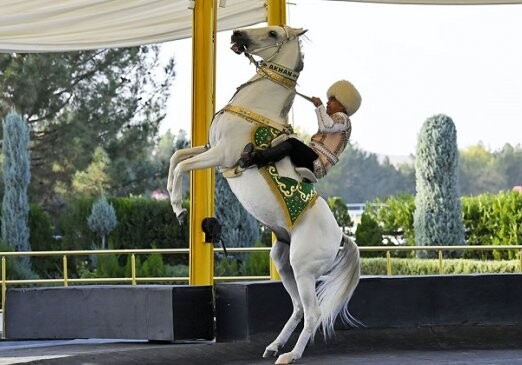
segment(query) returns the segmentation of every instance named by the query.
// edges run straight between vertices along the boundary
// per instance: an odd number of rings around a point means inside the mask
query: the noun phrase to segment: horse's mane
[[[302,42],[300,37],[298,40],[298,50],[299,54],[298,56],[298,60],[295,66],[295,71],[300,72],[303,70],[304,66],[304,54],[302,50]],[[292,93],[287,99],[284,104],[280,114],[281,117],[286,118],[293,104],[295,97],[295,93]]]
[[[301,72],[303,70],[304,66],[304,54],[302,50],[302,42],[300,37],[298,40],[298,49],[299,55],[297,63],[295,67],[295,71]]]

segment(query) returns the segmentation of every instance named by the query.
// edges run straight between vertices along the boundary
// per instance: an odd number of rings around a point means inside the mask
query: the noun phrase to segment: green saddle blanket
[[[276,197],[279,204],[285,213],[287,222],[291,228],[299,221],[305,211],[313,205],[318,196],[315,187],[312,183],[300,182],[292,178],[281,176],[273,163],[259,168],[261,174],[265,179]],[[282,133],[274,128],[264,126],[260,126],[254,132],[252,140],[253,144],[258,148],[264,149],[270,146],[271,141]]]

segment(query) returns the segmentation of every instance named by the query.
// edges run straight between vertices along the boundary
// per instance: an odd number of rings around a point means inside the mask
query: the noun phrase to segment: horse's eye
[[[278,35],[276,31],[272,30],[269,32],[269,36],[275,38],[277,38]]]

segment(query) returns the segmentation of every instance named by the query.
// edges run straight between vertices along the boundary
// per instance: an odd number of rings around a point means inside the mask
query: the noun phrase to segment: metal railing
[[[1,262],[1,313],[5,307],[5,298],[8,285],[23,285],[56,284],[67,286],[71,284],[94,283],[119,283],[135,285],[144,282],[150,283],[173,282],[189,282],[189,276],[141,277],[137,276],[136,255],[159,254],[163,255],[174,254],[189,254],[189,248],[179,248],[177,249],[131,249],[109,250],[83,250],[49,251],[13,252],[0,252]],[[131,262],[131,277],[87,278],[69,278],[68,273],[68,258],[72,256],[129,255]],[[62,256],[63,277],[52,279],[34,279],[16,280],[7,278],[7,257],[42,257],[44,256]],[[520,269],[522,273],[522,245],[487,245],[483,246],[363,246],[358,248],[362,252],[384,252],[386,257],[386,275],[392,275],[392,252],[413,251],[432,251],[437,252],[439,274],[443,274],[444,262],[444,252],[451,251],[518,251],[520,264]],[[268,280],[271,276],[215,276],[213,281],[248,280]],[[228,248],[227,253],[242,253],[269,252],[271,247],[245,247],[241,248]],[[214,253],[224,253],[223,248],[215,248]]]

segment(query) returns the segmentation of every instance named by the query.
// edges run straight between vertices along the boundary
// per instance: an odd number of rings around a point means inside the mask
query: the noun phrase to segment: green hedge
[[[153,199],[138,197],[129,198],[108,198],[109,203],[115,208],[118,223],[114,231],[108,235],[108,245],[112,249],[153,248],[188,248],[188,235],[189,235],[187,222],[180,226],[173,212],[169,200],[158,201]],[[61,215],[58,226],[63,238],[63,249],[88,249],[99,247],[100,239],[88,228],[87,219],[91,212],[92,205],[96,199],[84,198],[71,201]]]
[[[509,191],[496,194],[483,194],[476,196],[461,198],[462,214],[463,223],[467,231],[466,243],[472,245],[511,245],[522,244],[522,193]],[[411,195],[400,195],[374,201],[366,205],[364,214],[366,215],[364,224],[357,227],[356,235],[358,245],[365,246],[371,244],[364,241],[364,237],[374,237],[364,230],[375,232],[376,226],[382,234],[402,229],[408,245],[415,245],[415,234],[413,226],[413,214],[415,210],[415,198]],[[519,254],[515,251],[494,251],[490,252],[474,251],[465,252],[463,258],[486,259],[515,259]]]
[[[443,262],[443,274],[461,274],[484,273],[521,273],[520,260],[503,260],[487,261],[464,259],[445,259]],[[439,274],[439,261],[436,259],[421,259],[391,258],[392,275],[434,275]],[[361,275],[387,275],[387,262],[385,258],[363,258],[361,261]]]
[[[148,198],[138,197],[129,197],[127,198],[108,198],[109,203],[114,207],[118,222],[117,226],[108,236],[108,245],[109,249],[188,248],[189,234],[187,220],[183,225],[179,224],[173,212],[169,200],[160,201]],[[91,213],[91,208],[96,199],[92,198],[80,198],[68,202],[67,206],[60,215],[57,226],[62,238],[62,250],[85,250],[99,248],[101,241],[88,227],[87,219]],[[87,276],[94,271],[98,260],[92,258],[78,257],[71,257],[69,261],[69,271],[71,277]],[[120,255],[115,263],[115,258],[100,259],[104,267],[99,267],[96,276],[103,276],[112,271],[119,272],[128,265],[126,255]],[[163,261],[167,265],[188,265],[188,255],[176,255],[165,255]],[[142,270],[153,271],[150,265],[145,265]],[[140,261],[146,262],[147,257],[142,257]]]

